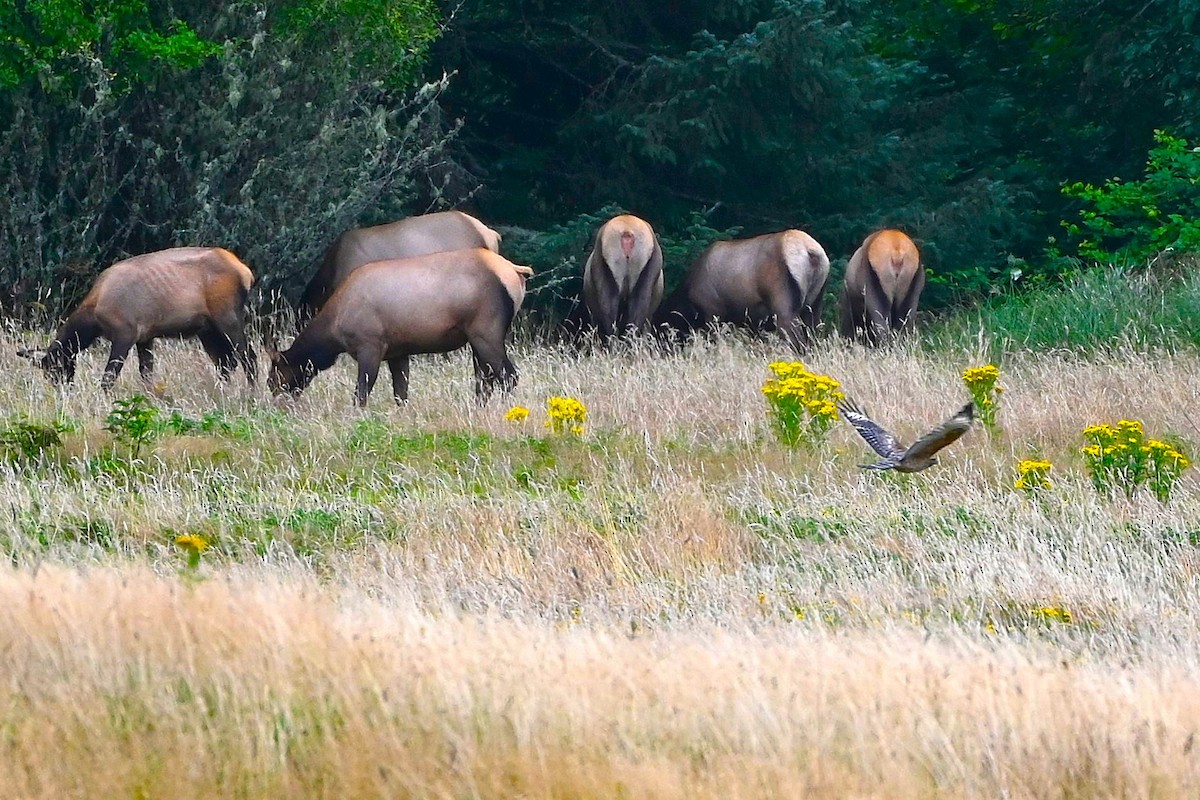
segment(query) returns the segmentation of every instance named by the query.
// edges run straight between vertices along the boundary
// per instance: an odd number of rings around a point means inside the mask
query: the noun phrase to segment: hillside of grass
[[[690,797],[1193,796],[1200,774],[1193,754],[1200,654],[1200,492],[1189,468],[1165,504],[1146,492],[1098,494],[1080,454],[1085,426],[1131,417],[1195,454],[1200,435],[1190,414],[1200,359],[1190,348],[1097,347],[1089,354],[1014,348],[1002,365],[998,431],[972,430],[929,471],[909,476],[862,472],[868,448],[843,422],[815,447],[786,448],[776,439],[761,391],[769,363],[790,356],[774,339],[702,338],[672,356],[646,346],[589,354],[522,341],[512,353],[522,378],[513,395],[476,407],[467,356],[415,360],[410,405],[397,409],[380,389],[365,413],[352,408],[353,364],[345,359],[295,401],[279,402],[240,381],[221,385],[194,343],[165,344],[153,401],[130,401],[143,388],[130,369],[110,396],[97,388],[103,354],[94,348],[81,362],[76,386],[57,391],[14,352],[37,336],[15,330],[0,340],[0,360],[12,378],[0,385],[0,496],[8,523],[0,531],[0,643],[8,679],[0,683],[0,797]],[[807,360],[907,442],[967,400],[960,372],[985,358],[989,342],[966,336],[879,352],[823,341]],[[588,408],[582,436],[546,428],[548,397],[575,396]],[[1053,490],[1038,497],[1014,490],[1017,462],[1033,455],[1052,461]],[[505,419],[516,404],[531,409],[527,420]]]
[[[997,297],[977,308],[955,313],[933,322],[927,340],[934,347],[946,348],[973,338],[987,340],[999,351],[1022,349],[1036,350],[1065,349],[1083,353],[1125,347],[1152,349],[1200,346],[1200,259],[1184,257],[1171,262],[1133,268],[1109,266],[1093,268],[1073,276],[1060,285]]]

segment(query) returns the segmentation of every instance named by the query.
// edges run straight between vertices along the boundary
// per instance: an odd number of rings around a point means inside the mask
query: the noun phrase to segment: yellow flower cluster
[[[1138,420],[1123,419],[1114,424],[1089,425],[1082,433],[1087,443],[1081,450],[1094,484],[1099,491],[1107,493],[1118,487],[1129,497],[1143,483],[1148,484],[1158,499],[1165,501],[1183,470],[1190,466],[1190,459],[1174,445],[1166,441],[1146,438],[1144,424]]]
[[[504,416],[505,421],[517,423],[525,421],[530,416],[530,411],[527,407],[519,406],[514,406],[507,411]]]
[[[969,368],[963,371],[962,379],[969,389],[973,389],[977,387],[989,390],[996,386],[1000,375],[998,367],[992,364]]]
[[[760,389],[768,403],[778,433],[785,444],[794,445],[803,440],[812,442],[823,437],[839,416],[836,401],[844,399],[839,382],[829,376],[812,373],[800,362],[775,362],[767,365],[773,375]]]
[[[1145,452],[1155,461],[1161,460],[1177,466],[1180,470],[1188,468],[1191,462],[1184,454],[1167,442],[1151,439],[1144,444]]]
[[[1144,426],[1142,422],[1137,420],[1121,420],[1115,425],[1104,424],[1088,426],[1084,431],[1084,438],[1093,443],[1083,448],[1084,455],[1094,458],[1101,458],[1114,455],[1123,456],[1134,453],[1149,457],[1154,460],[1172,464],[1184,469],[1191,465],[1189,459],[1175,447],[1165,441],[1145,438]]]
[[[584,431],[583,425],[586,420],[587,414],[586,406],[576,398],[557,396],[548,398],[546,427],[555,433],[564,433],[568,432],[578,435],[582,435]]]
[[[1028,492],[1052,489],[1052,483],[1047,476],[1054,466],[1047,460],[1026,459],[1018,463],[1017,468],[1018,476],[1014,484],[1014,488]]]
[[[202,553],[209,548],[209,541],[202,536],[194,534],[183,534],[175,536],[174,543],[182,549],[186,560],[186,568],[190,574],[195,575],[200,566]]]
[[[968,368],[962,372],[962,379],[972,397],[978,418],[985,427],[993,431],[996,427],[996,418],[999,406],[997,396],[1003,393],[1003,388],[997,384],[1001,373],[994,363],[981,366]]]
[[[1044,624],[1060,623],[1069,625],[1074,621],[1074,617],[1070,609],[1060,605],[1042,606],[1031,609],[1030,614],[1033,619]]]
[[[204,552],[209,547],[209,543],[204,537],[194,534],[183,534],[176,537],[174,541],[176,545],[188,552],[199,554]]]

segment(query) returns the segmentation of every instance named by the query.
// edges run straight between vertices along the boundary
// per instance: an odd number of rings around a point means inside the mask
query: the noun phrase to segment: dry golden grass
[[[0,495],[12,520],[0,538],[8,566],[0,574],[0,797],[934,797],[1195,796],[1200,786],[1194,743],[1200,700],[1195,671],[1200,649],[1200,493],[1187,472],[1170,504],[1098,498],[1077,459],[1083,425],[1129,416],[1200,443],[1192,418],[1200,356],[1127,352],[1085,360],[1065,354],[1011,354],[1002,364],[1001,435],[972,431],[932,471],[909,477],[859,472],[866,446],[843,424],[820,449],[788,451],[773,442],[759,391],[769,361],[787,355],[772,343],[703,340],[676,357],[646,349],[586,355],[526,344],[514,355],[523,377],[512,397],[475,408],[466,358],[418,362],[410,407],[395,409],[381,384],[366,415],[351,409],[352,365],[323,374],[297,403],[280,405],[241,384],[216,382],[196,346],[169,346],[159,359],[169,408],[195,418],[219,408],[226,431],[162,437],[131,473],[112,468],[111,437],[101,429],[112,401],[96,388],[101,353],[81,363],[79,385],[60,394],[14,357],[12,336],[1,342],[0,406],[38,421],[65,414],[78,427],[46,464],[0,464]],[[958,376],[984,350],[873,352],[826,343],[805,363],[842,381],[845,390],[905,438],[944,418],[967,398]],[[585,437],[548,437],[542,426],[547,395],[579,396],[590,410]],[[1055,492],[1038,502],[1011,490],[1016,460],[1035,452],[1055,462]],[[172,540],[184,532],[213,542],[194,573]],[[524,424],[503,421],[511,403],[534,409]],[[141,389],[129,373],[114,397]]]

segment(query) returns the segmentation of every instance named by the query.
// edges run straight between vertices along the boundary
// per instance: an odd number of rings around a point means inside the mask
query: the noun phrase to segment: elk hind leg
[[[205,352],[216,367],[222,380],[228,381],[237,364],[233,344],[225,333],[215,328],[209,328],[198,335]]]
[[[139,343],[135,346],[138,358],[139,372],[142,381],[148,386],[152,385],[153,381],[153,374],[155,366],[155,359],[151,340],[143,343]]]
[[[410,356],[406,354],[389,359],[387,363],[391,374],[394,400],[399,405],[408,403]]]
[[[470,342],[475,373],[476,398],[481,405],[487,402],[497,387],[506,392],[515,388],[517,377],[515,367],[506,354],[502,335],[498,340],[498,344],[488,339],[477,339]]]
[[[358,367],[358,375],[356,385],[355,397],[356,403],[361,409],[367,405],[367,400],[377,380],[382,360],[381,354],[374,350],[363,350],[354,354]]]

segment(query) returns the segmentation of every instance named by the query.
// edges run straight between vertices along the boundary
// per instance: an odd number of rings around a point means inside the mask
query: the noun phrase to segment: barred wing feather
[[[849,401],[838,401],[838,407],[845,419],[857,430],[860,435],[877,454],[886,461],[896,461],[903,457],[906,453],[905,449],[899,447],[895,437],[868,417],[862,410]]]

